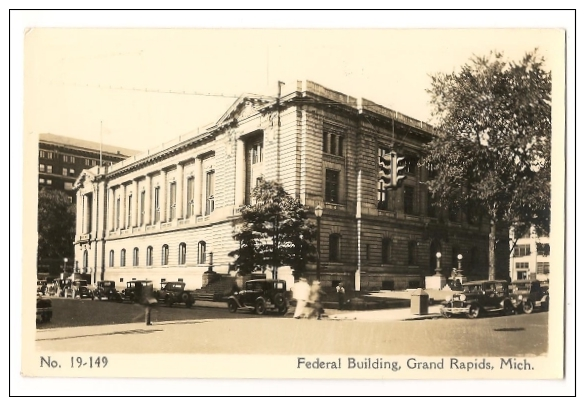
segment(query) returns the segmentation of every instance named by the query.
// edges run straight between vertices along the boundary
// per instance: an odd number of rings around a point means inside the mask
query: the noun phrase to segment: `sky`
[[[153,148],[178,136],[216,122],[240,94],[249,93],[277,96],[279,80],[284,82],[283,93],[292,92],[296,80],[309,79],[334,90],[356,97],[363,97],[422,121],[430,122],[429,89],[431,75],[456,71],[474,55],[488,55],[491,50],[502,51],[507,59],[519,60],[525,53],[539,47],[539,54],[551,59],[560,31],[530,29],[466,30],[365,28],[339,29],[307,28],[291,29],[218,27],[214,28],[61,28],[33,27],[24,34],[24,133],[32,136],[47,132],[105,143],[141,151]]]

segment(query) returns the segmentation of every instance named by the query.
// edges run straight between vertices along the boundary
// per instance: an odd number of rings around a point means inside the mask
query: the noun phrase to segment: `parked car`
[[[444,302],[441,311],[442,315],[447,318],[453,315],[465,314],[469,318],[476,318],[485,313],[492,312],[500,312],[506,315],[514,314],[515,310],[509,295],[508,282],[504,280],[484,280],[464,283],[462,291],[454,294],[451,299]]]
[[[240,291],[235,291],[228,299],[228,310],[233,313],[240,309],[246,309],[251,310],[260,315],[265,314],[267,310],[276,310],[283,315],[288,311],[289,303],[287,297],[286,281],[282,280],[268,280],[262,279],[260,280],[252,280],[246,281],[244,288]]]
[[[141,298],[140,294],[137,294],[137,289],[136,285],[140,283],[142,287],[151,286],[153,281],[147,280],[133,280],[126,283],[126,288],[120,292],[120,298],[119,302],[126,302],[139,303]]]
[[[83,280],[76,280],[71,283],[71,287],[72,297],[75,298],[79,297],[80,299],[87,298],[94,299],[94,295],[92,289],[91,291],[90,286],[87,281]]]
[[[106,280],[102,281],[98,281],[94,293],[95,298],[99,300],[106,298],[107,300],[120,301],[122,298],[119,292],[116,290],[115,281]]]
[[[536,280],[518,280],[511,283],[509,287],[512,303],[516,311],[528,314],[532,313],[535,309],[539,309],[543,311],[548,311],[549,305],[549,297],[548,288],[542,286],[540,281]]]
[[[52,303],[51,299],[42,296],[37,293],[36,310],[36,322],[48,322],[51,320],[53,312]]]
[[[184,282],[176,282],[167,282],[161,283],[161,289],[155,292],[155,297],[157,301],[165,304],[169,306],[169,307],[176,303],[184,303],[188,307],[192,307],[195,301],[194,291],[187,290],[185,289],[186,285]]]
[[[42,295],[46,295],[47,293],[47,289],[48,289],[46,280],[37,280],[37,293],[41,293]]]

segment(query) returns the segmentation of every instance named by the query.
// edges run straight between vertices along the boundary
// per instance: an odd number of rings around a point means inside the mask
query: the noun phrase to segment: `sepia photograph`
[[[222,11],[208,24],[205,11],[184,11],[200,24],[123,24],[131,13],[111,10],[112,26],[83,25],[66,14],[66,24],[27,25],[21,32],[23,128],[10,134],[23,140],[21,268],[21,376],[39,378],[477,380],[562,380],[566,377],[565,336],[566,307],[565,208],[566,165],[567,30],[549,27],[486,28],[330,26],[263,26],[261,11],[250,28],[221,26]],[[326,14],[288,12],[289,19],[306,15],[317,20]],[[400,18],[401,11],[386,11],[387,18]]]

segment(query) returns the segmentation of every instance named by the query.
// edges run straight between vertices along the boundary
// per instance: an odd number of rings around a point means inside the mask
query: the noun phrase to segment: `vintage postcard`
[[[566,31],[562,29],[364,29],[92,28],[30,26],[23,34],[24,120],[22,311],[22,376],[48,378],[331,379],[407,380],[557,380],[565,378],[565,247]]]

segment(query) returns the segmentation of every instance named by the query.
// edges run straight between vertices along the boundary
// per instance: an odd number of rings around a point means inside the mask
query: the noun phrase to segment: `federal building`
[[[111,165],[85,169],[76,181],[77,225],[75,243],[75,260],[93,274],[93,281],[107,279],[123,285],[131,279],[148,279],[154,282],[183,280],[192,289],[201,287],[203,273],[211,267],[218,274],[228,274],[234,259],[227,254],[239,246],[233,238],[233,220],[240,216],[241,208],[250,202],[250,194],[260,177],[281,182],[288,193],[299,199],[315,222],[315,207],[323,208],[319,220],[320,278],[324,286],[331,287],[342,281],[349,287],[363,290],[424,288],[425,277],[440,272],[446,275],[460,265],[468,278],[488,278],[488,223],[473,215],[473,209],[440,210],[434,206],[426,184],[434,172],[416,164],[423,153],[423,145],[435,136],[432,126],[370,101],[332,90],[309,80],[286,85],[278,96],[243,95],[210,127],[179,136],[152,149]],[[405,159],[406,178],[398,189],[385,189],[379,178],[380,157],[392,150]],[[504,278],[508,273],[508,240],[498,258],[497,270]],[[308,277],[314,279],[317,265],[313,262],[307,266]],[[290,277],[290,271],[280,267],[278,277]]]

